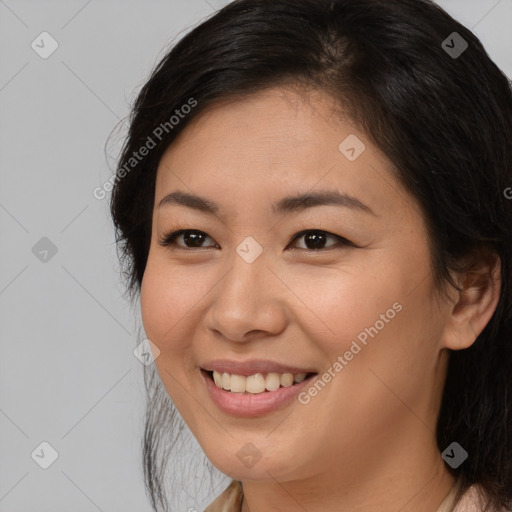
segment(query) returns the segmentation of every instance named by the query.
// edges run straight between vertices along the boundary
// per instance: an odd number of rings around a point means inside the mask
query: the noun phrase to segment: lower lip
[[[207,375],[205,371],[201,369],[201,374],[212,399],[219,408],[226,413],[238,417],[252,417],[261,416],[282,408],[291,403],[305,386],[309,385],[311,381],[317,375],[312,375],[303,381],[287,387],[281,387],[274,391],[266,391],[258,394],[242,393],[233,393],[217,387],[211,378]]]

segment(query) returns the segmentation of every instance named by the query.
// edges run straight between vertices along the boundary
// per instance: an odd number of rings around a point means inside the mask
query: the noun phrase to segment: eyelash
[[[357,247],[354,243],[340,236],[324,231],[316,229],[311,229],[305,230],[296,233],[289,243],[295,242],[298,239],[309,233],[321,233],[338,240],[338,244],[333,245],[320,249],[314,249],[292,248],[292,250],[311,252],[321,252],[347,246],[353,247]],[[210,238],[207,234],[199,230],[189,229],[181,229],[176,231],[172,231],[164,235],[158,242],[160,246],[169,247],[173,250],[182,251],[196,251],[206,249],[201,247],[190,248],[185,246],[178,246],[175,242],[176,238],[183,234],[190,233],[194,233],[203,234]]]

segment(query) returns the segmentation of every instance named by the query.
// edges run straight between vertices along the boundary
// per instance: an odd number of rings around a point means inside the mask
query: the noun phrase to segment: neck
[[[244,497],[241,512],[262,512],[270,510],[277,512],[285,512],[291,510],[306,510],[310,512],[352,512],[356,510],[362,510],[370,512],[429,512],[436,511],[455,483],[455,479],[446,467],[434,443],[421,449],[421,444],[411,444],[403,441],[401,450],[383,464],[376,470],[375,459],[365,468],[362,463],[346,464],[345,468],[333,467],[326,468],[315,476],[298,480],[279,481],[273,480],[243,482]],[[413,450],[410,446],[419,446]]]

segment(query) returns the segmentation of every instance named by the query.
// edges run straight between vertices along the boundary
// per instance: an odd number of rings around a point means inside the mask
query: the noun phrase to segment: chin
[[[257,480],[265,481],[270,479],[287,480],[294,478],[301,478],[306,477],[308,464],[297,459],[297,450],[283,451],[277,452],[266,439],[267,447],[260,451],[257,438],[253,438],[254,442],[249,441],[237,442],[235,438],[225,450],[222,446],[218,446],[213,450],[205,450],[209,460],[220,471],[236,480]],[[234,449],[239,444],[240,448]],[[305,471],[300,471],[302,466]],[[265,438],[268,434],[262,434]]]

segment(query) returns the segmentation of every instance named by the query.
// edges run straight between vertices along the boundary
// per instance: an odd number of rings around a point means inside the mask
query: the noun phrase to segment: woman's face
[[[352,123],[332,117],[333,102],[318,92],[307,100],[292,91],[272,89],[205,112],[189,125],[161,158],[157,176],[151,245],[141,292],[142,317],[146,335],[161,351],[155,362],[163,383],[177,409],[215,467],[237,479],[300,479],[329,474],[349,480],[375,470],[377,462],[400,452],[402,471],[413,461],[409,444],[423,438],[426,447],[434,449],[434,434],[446,363],[443,338],[449,307],[434,296],[426,227],[417,203],[393,177],[390,162]],[[203,370],[217,369],[237,391],[244,385],[257,393],[220,390]],[[174,237],[174,245],[159,244],[170,231],[193,230]],[[317,374],[291,386],[287,374]],[[165,197],[179,191],[183,195],[159,204]]]

